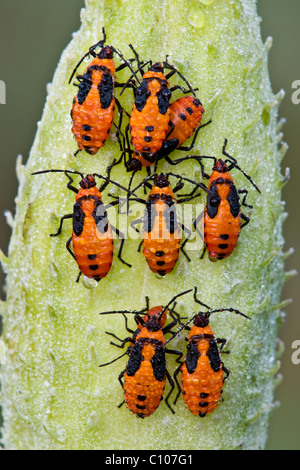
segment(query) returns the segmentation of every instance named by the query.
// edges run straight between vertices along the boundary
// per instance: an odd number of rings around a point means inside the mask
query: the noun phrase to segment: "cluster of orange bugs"
[[[259,189],[227,151],[227,138],[221,151],[225,159],[201,155],[190,155],[174,160],[169,155],[176,149],[188,152],[194,147],[200,129],[210,124],[210,120],[202,124],[204,109],[194,89],[183,75],[167,59],[163,62],[141,61],[133,46],[129,45],[135,57],[127,59],[113,46],[106,45],[106,34],[103,27],[103,39],[93,45],[77,64],[69,80],[70,84],[84,58],[93,57],[83,74],[75,76],[78,89],[71,108],[72,132],[79,148],[73,153],[76,157],[81,151],[93,156],[103,147],[114,124],[121,155],[107,168],[105,176],[95,173],[85,175],[77,170],[50,169],[38,171],[32,174],[51,173],[64,173],[68,179],[67,188],[77,194],[72,213],[62,216],[58,230],[51,237],[60,235],[65,219],[73,219],[72,235],[66,242],[67,249],[79,267],[78,282],[81,274],[98,282],[109,273],[113,260],[113,231],[121,238],[118,259],[130,269],[131,264],[122,258],[124,235],[108,221],[108,206],[121,206],[119,196],[112,202],[104,201],[101,194],[109,184],[124,190],[128,213],[131,202],[136,201],[145,205],[144,216],[131,222],[131,226],[138,232],[137,225],[142,223],[142,251],[150,270],[162,277],[173,271],[181,250],[189,262],[185,247],[191,231],[179,221],[176,209],[177,205],[199,197],[203,190],[206,194],[205,210],[194,219],[195,230],[199,233],[198,223],[204,219],[204,247],[201,258],[207,249],[210,261],[221,260],[231,255],[237,244],[241,228],[248,224],[249,218],[241,212],[241,205],[253,207],[246,203],[247,189],[238,190],[230,173],[234,168],[240,171],[260,194]],[[104,312],[100,314],[124,314],[126,330],[132,335],[122,340],[115,333],[107,332],[118,342],[110,342],[121,349],[130,343],[125,353],[102,366],[108,366],[125,355],[130,356],[126,366],[118,377],[124,392],[124,401],[131,412],[142,418],[150,416],[163,399],[165,384],[168,379],[170,388],[165,401],[171,413],[181,392],[187,406],[193,414],[202,417],[215,411],[220,401],[224,383],[230,373],[221,360],[225,339],[216,338],[209,324],[210,314],[229,311],[250,319],[247,315],[233,308],[213,309],[198,299],[196,287],[175,295],[166,306],[149,307],[149,300],[146,296],[146,308],[140,311],[126,310]],[[185,161],[196,161],[200,166],[202,177],[209,180],[207,185],[173,172],[157,173],[157,167],[162,159],[173,166]],[[185,323],[175,310],[177,298],[193,291],[195,302],[206,310],[197,313]],[[127,188],[110,177],[114,167],[123,162],[126,171],[132,173]],[[184,330],[189,330],[186,353],[165,346]],[[121,104],[121,96],[127,88],[133,90],[134,100],[131,112],[127,112]],[[172,375],[167,369],[166,353],[175,355],[179,365]],[[131,74],[125,83],[118,82],[116,74],[127,67]],[[148,175],[134,188],[133,179],[145,167]],[[189,194],[175,196],[183,187],[186,181],[194,186]],[[135,332],[128,327],[126,314],[133,314],[137,327]],[[207,159],[214,160],[211,175],[206,174],[203,162]],[[177,74],[184,85],[171,85],[170,78]],[[142,187],[148,195],[142,199],[136,192]],[[79,188],[73,185],[74,174],[80,176]],[[172,92],[179,91],[184,95],[172,101]],[[122,63],[116,68],[113,57],[115,53]],[[119,112],[118,124],[114,123],[116,104]],[[170,400],[176,386],[178,392],[171,406]],[[118,100],[114,94],[117,87],[122,88]],[[122,132],[124,116],[130,119]],[[176,179],[175,187],[171,187],[170,177]],[[190,146],[184,144],[192,136]],[[182,243],[182,231],[187,235]],[[166,324],[168,314],[172,321]],[[98,190],[97,179],[102,182]],[[241,204],[239,194],[244,194]]]

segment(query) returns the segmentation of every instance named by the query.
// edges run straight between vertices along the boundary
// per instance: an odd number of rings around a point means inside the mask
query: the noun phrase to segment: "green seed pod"
[[[1,357],[1,400],[4,418],[3,445],[8,449],[263,449],[266,443],[269,414],[273,407],[273,390],[279,365],[276,350],[278,328],[281,322],[281,290],[285,280],[282,227],[284,219],[281,190],[285,180],[279,169],[286,147],[278,148],[277,127],[278,107],[283,95],[272,93],[267,69],[268,45],[262,44],[255,0],[214,1],[152,0],[110,1],[86,0],[86,7],[81,13],[82,26],[61,56],[26,168],[18,161],[19,192],[16,201],[17,206],[8,258],[1,254],[1,260],[6,272],[7,300],[1,304],[4,327],[0,345]],[[241,168],[250,175],[261,190],[259,195],[239,171],[232,171],[237,188],[248,188],[248,201],[254,209],[244,208],[251,221],[241,233],[237,247],[229,258],[212,264],[206,256],[200,261],[199,253],[190,251],[191,263],[181,256],[172,273],[160,279],[150,271],[142,254],[137,255],[138,241],[130,240],[124,245],[124,257],[132,263],[132,269],[125,266],[115,257],[111,271],[97,286],[84,280],[76,284],[78,268],[64,246],[71,233],[71,221],[66,221],[60,237],[49,237],[57,230],[61,216],[72,211],[75,195],[66,188],[66,178],[63,174],[31,175],[34,171],[49,169],[71,169],[86,173],[105,173],[106,166],[121,155],[118,142],[110,137],[96,155],[74,154],[77,148],[71,132],[70,110],[76,89],[67,83],[76,63],[100,38],[103,25],[107,33],[107,41],[129,58],[133,56],[128,44],[134,45],[142,60],[164,61],[166,56],[192,84],[205,109],[205,121],[212,119],[212,123],[200,131],[193,153],[220,157],[224,140],[228,139],[228,152],[236,158]],[[125,406],[117,407],[124,397],[117,377],[125,367],[126,357],[100,370],[99,365],[117,357],[119,351],[111,345],[106,330],[122,338],[127,336],[122,316],[98,316],[100,311],[144,308],[146,295],[150,297],[150,306],[165,305],[177,292],[198,287],[199,299],[214,308],[236,308],[251,317],[251,321],[224,311],[210,320],[216,337],[227,338],[231,353],[223,359],[231,373],[224,387],[223,400],[214,413],[202,419],[191,414],[180,396],[173,416],[163,402],[151,417],[138,420]],[[177,310],[183,316],[191,317],[197,307],[191,295],[178,300]],[[201,178],[198,164],[190,161],[175,169],[191,178]],[[113,169],[112,178],[125,186],[130,176],[121,164]],[[131,89],[123,93],[122,104],[129,113],[133,101]],[[117,76],[120,82],[128,78],[128,71],[124,70]],[[169,165],[162,160],[158,170],[168,171]],[[171,359],[167,369],[174,371],[176,364]],[[182,152],[176,151],[172,158],[183,157]],[[181,80],[174,75],[172,84]],[[86,63],[77,72],[83,73]],[[133,329],[133,318],[128,319]],[[183,349],[183,343],[175,346]]]

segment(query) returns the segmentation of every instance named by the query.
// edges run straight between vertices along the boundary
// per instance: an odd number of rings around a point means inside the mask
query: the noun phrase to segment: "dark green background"
[[[6,104],[0,104],[0,141],[1,145],[0,176],[1,193],[0,204],[0,246],[6,254],[11,230],[6,224],[3,212],[8,209],[14,214],[14,199],[17,193],[17,181],[15,171],[16,156],[21,153],[26,163],[42,112],[46,96],[46,86],[51,80],[62,51],[71,39],[72,32],[80,27],[79,13],[84,4],[84,0],[0,0],[0,79],[6,83]],[[286,96],[280,108],[280,117],[288,118],[284,130],[284,139],[289,145],[289,150],[283,162],[283,171],[287,165],[291,170],[291,179],[288,185],[284,188],[283,195],[289,215],[284,227],[286,250],[291,246],[295,248],[295,254],[288,259],[286,265],[287,270],[298,269],[300,248],[299,233],[300,228],[298,202],[299,192],[300,152],[299,128],[300,106],[292,104],[291,97],[293,91],[291,85],[294,80],[300,80],[300,61],[299,34],[300,0],[258,0],[258,10],[262,19],[262,36],[264,41],[268,36],[272,36],[274,41],[269,58],[269,68],[273,90],[276,94],[282,87],[286,91]],[[285,343],[285,351],[282,361],[281,373],[285,376],[282,383],[276,390],[275,399],[282,404],[273,412],[270,422],[268,449],[300,449],[300,406],[299,399],[300,377],[300,365],[293,365],[291,359],[293,341],[300,338],[300,322],[298,318],[298,310],[300,303],[299,277],[295,277],[286,284],[282,299],[293,298],[293,304],[286,308],[287,319],[280,331],[280,337]],[[5,282],[1,272],[0,279],[1,285]],[[1,298],[5,298],[5,292],[1,289]]]

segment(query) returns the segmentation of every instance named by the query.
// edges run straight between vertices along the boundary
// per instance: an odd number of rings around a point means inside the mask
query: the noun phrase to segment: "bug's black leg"
[[[172,92],[178,90],[179,90],[183,93],[185,94],[190,93],[190,90],[189,89],[185,89],[185,88],[179,85],[174,85],[174,86],[170,88],[171,93]]]
[[[121,240],[120,249],[119,247],[118,257],[121,262],[129,267],[133,266],[132,265],[126,262],[122,257],[122,253],[124,242],[125,241],[124,234],[115,227],[111,225],[112,230],[116,233]]]
[[[172,413],[173,414],[175,414],[175,412],[172,408],[168,401],[169,398],[173,391],[175,386],[171,376],[170,375],[167,369],[166,372],[166,376],[169,382],[171,387],[165,399],[166,404]]]
[[[208,125],[213,121],[211,120],[209,120],[209,121],[201,125],[197,128],[195,132],[191,143],[190,146],[179,146],[177,149],[177,150],[188,151],[192,150],[195,144],[199,131],[204,127]]]
[[[70,244],[72,240],[72,237],[70,237],[66,243],[66,247],[69,252],[76,261],[76,257],[75,255],[70,248]]]
[[[239,189],[238,192],[240,194],[244,194],[243,198],[241,202],[241,205],[243,205],[247,207],[252,209],[253,207],[253,206],[246,203],[246,199],[248,195],[248,191],[245,189]]]
[[[223,370],[225,373],[226,374],[223,380],[225,383],[225,381],[228,377],[230,374],[230,372],[224,365],[223,363]]]
[[[197,298],[197,288],[195,285],[194,292],[194,301],[202,306],[203,306],[209,310],[211,310],[211,308],[207,305],[201,301]]]
[[[216,342],[219,344],[221,344],[220,351],[222,353],[230,354],[229,353],[231,352],[229,351],[223,351],[223,349],[227,341],[225,338],[216,338]]]
[[[122,379],[126,372],[126,369],[124,369],[119,375],[118,379],[121,385],[122,389],[124,389],[124,385],[122,381]],[[125,399],[124,402],[123,401],[119,406],[120,408],[123,404],[124,403],[125,403]]]
[[[67,214],[60,218],[60,223],[57,233],[51,234],[49,235],[52,237],[57,236],[61,233],[62,229],[63,221],[70,218],[73,218],[73,214]]]
[[[197,194],[192,196],[192,195],[189,196],[182,199],[178,199],[177,202],[177,203],[181,204],[179,203],[187,202],[191,200],[200,196],[202,194],[200,193]]]
[[[178,380],[177,376],[181,369],[182,364],[180,364],[175,371],[173,375],[178,391],[174,401],[173,404],[175,405],[179,397],[181,392],[182,392],[181,387]]]
[[[250,220],[251,219],[244,214],[242,212],[240,215],[241,219],[242,219],[246,222],[241,226],[241,228],[245,227],[249,222]]]
[[[190,257],[189,257],[184,249],[185,246],[189,239],[190,239],[191,235],[191,231],[181,223],[179,224],[184,232],[188,234],[185,237],[185,239],[180,248],[182,252],[185,256],[188,262],[192,261],[191,260]]]
[[[139,229],[138,229],[135,227],[133,226],[139,224],[142,222],[142,219],[137,219],[135,220],[134,220],[130,222],[130,226],[138,233],[140,233]]]

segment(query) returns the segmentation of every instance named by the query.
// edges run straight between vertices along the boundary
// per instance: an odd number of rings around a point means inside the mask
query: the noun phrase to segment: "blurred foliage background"
[[[4,213],[7,209],[14,214],[14,202],[17,192],[17,182],[15,170],[16,156],[21,154],[26,163],[42,112],[46,97],[46,86],[51,80],[62,51],[71,40],[72,32],[77,31],[80,25],[79,11],[84,5],[84,0],[51,0],[46,1],[34,0],[0,0],[0,79],[6,84],[6,104],[0,104],[0,140],[1,144],[0,175],[1,196],[0,201],[0,247],[6,254],[11,231],[6,222]],[[299,190],[298,180],[300,171],[300,141],[299,137],[300,105],[292,104],[292,83],[300,78],[299,20],[300,16],[300,0],[288,0],[283,4],[282,0],[257,0],[258,12],[262,19],[262,37],[264,42],[268,36],[273,36],[273,45],[269,57],[269,67],[272,87],[275,94],[282,88],[287,92],[280,108],[280,118],[284,117],[288,120],[283,129],[285,142],[289,144],[289,150],[283,162],[283,173],[286,166],[291,168],[291,179],[282,192],[289,216],[285,222],[284,231],[286,243],[285,252],[291,247],[295,247],[295,253],[286,261],[286,271],[300,268],[300,225],[298,204]],[[281,373],[284,379],[275,392],[275,401],[281,404],[273,411],[270,422],[268,449],[300,450],[300,405],[299,400],[300,378],[300,365],[293,365],[291,358],[293,351],[292,346],[293,340],[300,340],[300,324],[297,317],[300,300],[299,278],[296,276],[287,282],[281,299],[292,298],[294,302],[286,308],[286,320],[281,328],[279,336],[285,342],[285,351],[282,358]],[[1,299],[5,299],[5,289],[1,286],[0,293]],[[4,274],[0,272],[0,284],[4,287]]]

